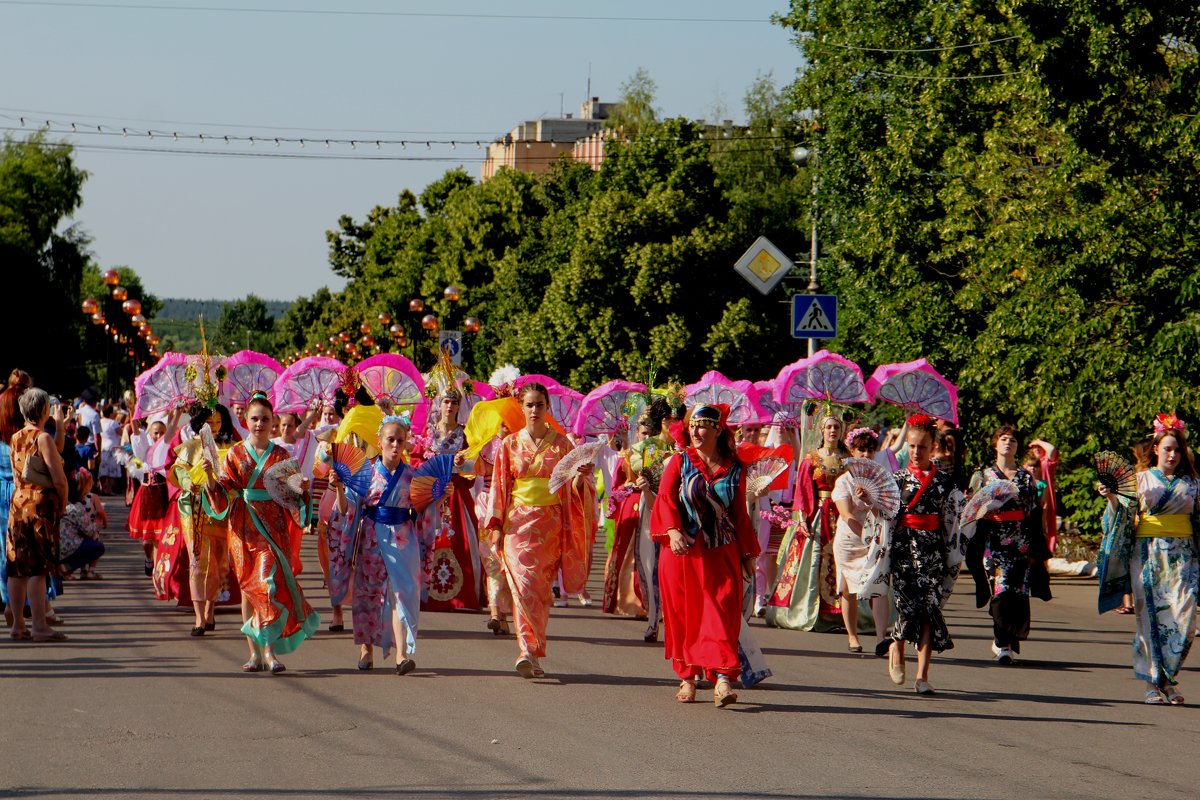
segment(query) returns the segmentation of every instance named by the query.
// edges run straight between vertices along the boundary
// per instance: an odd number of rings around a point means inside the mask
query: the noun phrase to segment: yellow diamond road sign
[[[768,294],[795,264],[764,236],[760,236],[735,264],[735,270],[763,294]]]

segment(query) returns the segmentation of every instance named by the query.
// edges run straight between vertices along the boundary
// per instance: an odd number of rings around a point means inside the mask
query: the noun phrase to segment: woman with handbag
[[[11,505],[6,546],[6,562],[10,604],[14,611],[10,638],[47,642],[65,641],[67,637],[60,632],[52,630],[47,620],[46,605],[46,577],[59,567],[59,518],[65,509],[68,497],[68,488],[61,458],[51,435],[44,431],[50,412],[49,396],[43,390],[31,388],[19,397],[19,407],[26,423],[11,439],[11,458],[15,487]],[[33,622],[32,632],[26,628],[21,614],[16,612],[23,607],[28,596]]]

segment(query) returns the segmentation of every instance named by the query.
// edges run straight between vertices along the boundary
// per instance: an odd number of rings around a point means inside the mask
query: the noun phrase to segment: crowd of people
[[[1054,446],[1003,424],[993,432],[985,466],[969,474],[960,429],[918,413],[890,431],[855,424],[851,409],[827,404],[816,412],[810,448],[802,425],[729,424],[729,406],[703,402],[680,408],[649,391],[629,428],[595,439],[566,431],[552,412],[552,389],[537,381],[494,386],[496,399],[468,402],[463,377],[447,370],[429,375],[426,425],[355,385],[299,413],[277,413],[266,392],[226,407],[211,394],[189,406],[136,419],[134,398],[105,404],[89,389],[74,404],[51,397],[17,369],[0,395],[0,528],[5,554],[0,588],[12,640],[63,642],[52,604],[67,578],[98,579],[106,512],[97,495],[125,491],[130,505],[128,534],[142,543],[154,594],[194,610],[191,637],[215,631],[218,605],[240,606],[249,655],[241,670],[283,672],[283,657],[316,633],[322,620],[298,582],[302,535],[316,535],[318,560],[329,593],[330,631],[345,631],[347,603],[360,671],[393,657],[399,676],[414,671],[423,610],[487,611],[487,631],[516,640],[515,671],[524,678],[544,677],[550,609],[574,597],[585,606],[597,533],[612,525],[603,575],[602,612],[645,620],[644,640],[661,644],[679,682],[676,699],[692,703],[700,680],[709,681],[717,707],[737,702],[736,683],[746,687],[769,675],[749,638],[749,618],[762,617],[770,626],[809,631],[845,630],[849,652],[862,654],[865,635],[896,685],[906,685],[910,644],[915,654],[914,691],[931,696],[931,657],[954,646],[943,610],[964,564],[992,621],[992,652],[998,666],[1015,664],[1031,628],[1030,597],[1051,600],[1048,568],[1058,527]],[[1183,704],[1176,680],[1193,638],[1200,568],[1192,525],[1200,491],[1182,420],[1163,414],[1140,451],[1134,492],[1096,484],[1108,503],[1099,566],[1101,611],[1130,608],[1137,619],[1133,671],[1146,685],[1146,703]],[[272,477],[291,462],[293,497],[283,498]]]

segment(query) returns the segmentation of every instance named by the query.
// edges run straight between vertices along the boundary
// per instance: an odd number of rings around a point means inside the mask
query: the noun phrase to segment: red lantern
[[[361,343],[365,346],[369,347],[375,345],[375,340],[372,335],[368,334],[361,338]]]
[[[115,270],[110,269],[103,274],[104,283],[109,286],[117,286],[120,281],[119,273]]]
[[[348,332],[344,331],[338,333],[337,338],[344,342],[349,341],[350,337]]]
[[[403,336],[404,332],[404,328],[399,324],[392,324],[389,329],[392,336],[396,338]]]
[[[323,343],[317,343],[316,346],[316,350],[319,352],[323,352],[325,347]]]
[[[89,297],[83,300],[81,306],[82,312],[85,314],[95,314],[99,309],[98,301],[94,298]]]
[[[134,313],[130,319],[130,323],[140,328],[146,326],[147,322],[144,316],[139,313]],[[126,301],[130,303],[134,301]]]
[[[141,304],[139,300],[135,299],[127,299],[122,305],[122,309],[126,314],[133,315],[140,315],[141,311]]]
[[[113,288],[111,293],[114,300],[123,301],[128,297],[128,293],[125,287],[118,286]]]
[[[368,322],[363,322],[360,326],[360,332],[364,334],[370,333],[371,329],[371,324]]]
[[[425,307],[424,301],[419,298],[412,298],[409,303],[409,311],[413,313],[419,313],[423,311]]]
[[[381,312],[377,318],[381,326],[386,326],[390,324],[392,319],[390,313],[386,312]]]
[[[428,331],[434,331],[438,329],[438,320],[433,314],[428,314],[423,317],[421,322],[422,328]]]
[[[443,295],[445,299],[452,302],[456,302],[461,298],[462,290],[458,286],[450,285],[445,288]]]
[[[463,330],[468,333],[477,333],[481,328],[481,323],[479,319],[474,317],[469,317],[464,320],[463,326]]]
[[[106,319],[104,313],[100,311],[92,313],[92,322],[97,325],[106,325]]]
[[[153,335],[149,337],[148,342],[152,348],[157,347],[160,343],[160,337],[156,336],[157,335]]]

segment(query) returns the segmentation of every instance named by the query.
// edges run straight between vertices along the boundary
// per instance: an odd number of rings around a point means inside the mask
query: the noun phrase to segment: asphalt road
[[[1131,617],[1095,615],[1095,581],[1057,581],[1053,603],[1034,603],[1034,632],[1019,666],[992,665],[988,618],[964,591],[953,599],[947,615],[957,647],[935,659],[931,679],[939,695],[927,699],[889,683],[883,659],[848,654],[844,635],[785,632],[755,625],[774,676],[729,709],[674,702],[675,680],[660,648],[641,641],[643,623],[602,615],[596,607],[553,610],[545,681],[523,681],[512,670],[517,646],[484,630],[484,614],[424,614],[415,673],[399,678],[391,668],[359,673],[351,633],[322,633],[285,659],[290,670],[279,676],[239,672],[247,651],[233,611],[220,614],[216,633],[190,638],[191,614],[154,600],[136,543],[116,529],[108,534],[101,582],[71,582],[57,605],[72,640],[62,644],[0,643],[0,797],[246,798],[250,797],[689,798],[1019,798],[1196,797],[1199,766],[1190,754],[1200,728],[1198,709],[1142,706],[1142,688],[1129,670]],[[328,612],[311,540],[302,584],[315,606]],[[1180,688],[1200,706],[1200,682],[1189,668]],[[114,529],[124,521],[119,502],[110,504]],[[598,563],[591,591],[600,594]]]

